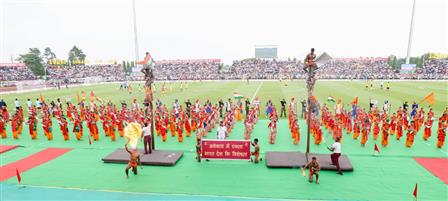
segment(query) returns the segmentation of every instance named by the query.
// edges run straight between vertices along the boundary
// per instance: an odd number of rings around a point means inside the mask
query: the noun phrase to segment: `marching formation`
[[[48,104],[42,96],[33,105],[29,99],[27,105],[28,114],[25,119],[23,107],[16,101],[16,110],[10,117],[5,104],[2,105],[0,117],[0,134],[2,138],[7,138],[6,130],[9,122],[13,139],[18,139],[23,132],[23,125],[27,123],[31,139],[37,139],[38,135],[37,129],[40,121],[44,135],[49,140],[53,140],[53,119],[55,119],[61,131],[64,140],[69,140],[73,135],[78,141],[83,138],[83,129],[89,129],[88,141],[98,141],[100,137],[99,124],[105,136],[114,142],[118,136],[123,137],[126,124],[136,122],[142,125],[151,125],[150,115],[146,113],[146,104],[142,107],[135,98],[128,109],[127,102],[121,102],[121,109],[110,101],[105,103],[91,91],[89,104],[86,100],[84,91],[81,98],[78,97],[78,105],[66,101],[65,111],[62,103],[59,99]],[[407,103],[391,114],[390,108],[386,106],[382,108],[372,107],[368,110],[359,107],[357,97],[345,108],[340,99],[334,106],[334,112],[325,103],[320,110],[312,109],[310,130],[316,144],[325,143],[324,128],[334,139],[338,138],[343,139],[350,135],[355,140],[360,140],[360,145],[364,146],[371,138],[380,140],[383,147],[389,146],[390,137],[399,140],[404,138],[406,147],[412,147],[416,134],[423,130],[422,139],[426,141],[433,135],[432,128],[436,118],[431,108],[426,112],[415,103],[409,109]],[[257,124],[260,113],[260,101],[257,97],[252,103],[247,99],[243,111],[243,101],[239,98],[234,102],[229,98],[225,103],[221,100],[215,104],[208,100],[203,103],[198,99],[193,103],[189,100],[185,101],[185,107],[176,99],[171,107],[165,104],[161,100],[157,100],[154,115],[154,126],[156,135],[161,137],[162,141],[166,141],[169,134],[181,143],[184,141],[184,135],[189,138],[194,132],[198,142],[215,128],[219,124],[217,139],[225,139],[229,136],[236,122],[242,121],[244,125],[244,132],[243,139],[250,140],[255,124]],[[300,131],[299,118],[297,114],[296,101],[293,96],[288,107],[288,122],[293,144],[300,144]],[[268,126],[269,132],[268,140],[270,144],[275,144],[277,132],[278,113],[272,101],[268,100],[266,104],[266,116],[269,120]],[[442,148],[445,140],[448,118],[448,107],[438,119],[436,136],[438,148]],[[303,115],[306,119],[309,115]],[[68,125],[72,127],[71,132]]]

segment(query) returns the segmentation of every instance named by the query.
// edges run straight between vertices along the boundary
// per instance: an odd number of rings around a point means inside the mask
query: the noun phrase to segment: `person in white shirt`
[[[41,103],[42,102],[38,99],[36,99],[35,104],[38,110],[40,110],[42,106]]]
[[[232,103],[230,97],[226,103],[226,112],[227,112],[231,111],[232,107]]]
[[[217,138],[220,140],[224,140],[226,137],[227,130],[226,125],[225,127],[222,121],[221,121],[217,131]]]
[[[332,166],[333,165],[335,165],[336,166],[338,170],[338,174],[343,175],[342,171],[339,164],[339,158],[341,155],[341,147],[340,138],[338,137],[336,137],[335,142],[331,147],[327,147],[329,150],[333,152],[331,155]]]
[[[145,123],[143,128],[142,131],[142,137],[144,144],[145,155],[146,154],[150,154],[152,153],[151,142],[151,126],[147,123]]]
[[[15,102],[15,106],[17,111],[20,107],[20,103],[16,97]]]
[[[30,99],[27,100],[27,106],[29,110],[32,106],[32,103]]]

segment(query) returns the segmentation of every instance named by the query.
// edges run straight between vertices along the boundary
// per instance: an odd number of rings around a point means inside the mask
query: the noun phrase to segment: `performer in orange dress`
[[[276,121],[273,119],[271,119],[270,124],[269,122],[268,127],[270,132],[269,137],[269,142],[270,144],[274,144],[276,139],[276,129],[277,131],[276,125]]]
[[[354,133],[353,135],[353,139],[357,140],[357,139],[359,136],[361,130],[360,127],[361,124],[359,120],[357,119],[355,119],[354,122],[353,129]]]
[[[60,120],[59,121],[61,131],[65,141],[69,140],[69,137],[68,124],[64,116],[61,116]]]
[[[1,138],[5,138],[7,137],[6,132],[6,121],[2,114],[0,114],[0,132]]]
[[[388,123],[389,119],[385,119],[387,120],[383,121],[382,126],[382,139],[381,143],[383,147],[386,147],[388,145],[388,141],[389,131],[390,124]]]
[[[186,132],[186,137],[190,137],[191,135],[191,127],[189,121],[188,116],[184,115],[184,122],[185,122],[184,124]]]
[[[390,133],[388,134],[392,135],[395,135],[396,131],[397,123],[397,118],[396,113],[393,113],[392,118],[391,116],[390,127]]]
[[[173,137],[177,136],[176,135],[176,117],[174,113],[174,110],[173,110],[170,117],[169,126],[172,138]]]
[[[11,128],[13,136],[14,139],[18,139],[19,120],[17,114],[18,113],[15,113],[12,118],[11,121]]]
[[[294,144],[298,144],[300,141],[300,126],[299,126],[297,121],[299,120],[295,119],[293,125],[294,140]]]
[[[49,114],[45,114],[43,117],[42,121],[42,125],[43,127],[44,133],[48,140],[52,140],[53,138],[52,130],[52,126],[51,117],[50,118]]]
[[[160,126],[161,132],[162,140],[164,143],[167,139],[167,132],[168,122],[168,118],[167,114],[166,116],[164,115],[163,119]]]
[[[351,134],[352,130],[352,121],[350,116],[350,112],[347,112],[345,116],[346,123],[345,126],[346,132],[347,134]]]
[[[82,122],[80,117],[76,112],[72,118],[74,122],[73,130],[72,131],[75,135],[77,140],[81,140],[83,132]]]
[[[447,127],[446,120],[442,118],[440,118],[438,126],[438,133],[437,140],[438,138],[437,144],[437,148],[442,148],[444,144],[446,135],[446,131]]]
[[[428,118],[425,123],[424,127],[424,131],[423,138],[426,142],[427,141],[431,135],[432,124],[432,120]]]
[[[182,136],[183,130],[183,124],[182,120],[179,120],[176,127],[177,128],[178,142],[183,142],[183,134]]]
[[[414,126],[410,126],[407,132],[407,136],[405,144],[406,147],[410,148],[413,144],[414,142],[415,130]],[[413,123],[415,122],[411,121],[411,125],[415,124]]]
[[[380,129],[379,127],[380,119],[379,117],[375,116],[374,115],[373,122],[374,122],[373,135],[374,140],[377,140]]]
[[[31,113],[28,119],[29,131],[29,133],[31,137],[31,139],[35,140],[37,137],[37,118],[34,112],[32,113]]]
[[[400,140],[400,139],[403,135],[403,120],[401,116],[399,114],[397,117],[396,133],[396,139],[399,140]]]
[[[360,142],[362,146],[366,146],[365,145],[368,139],[368,135],[370,131],[370,123],[368,119],[369,118],[365,118],[364,123],[362,127],[362,137]]]

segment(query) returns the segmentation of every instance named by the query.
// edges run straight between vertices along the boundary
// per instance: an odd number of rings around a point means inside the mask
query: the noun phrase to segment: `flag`
[[[155,62],[149,52],[147,52],[145,57],[143,61],[136,62],[138,63],[136,64],[145,65],[149,65],[152,69],[155,65]]]
[[[96,96],[96,98],[102,105],[103,101],[100,97]]]
[[[430,105],[434,105],[435,103],[435,96],[434,92],[432,92],[425,97],[425,98],[420,101],[421,102],[425,101],[429,103]]]
[[[90,94],[90,99],[92,103],[95,99],[95,95],[93,91],[91,91]]]
[[[350,103],[353,105],[357,105],[358,103],[358,98],[356,95],[355,99]]]
[[[80,99],[79,92],[77,92],[77,99],[78,103],[80,103]]]
[[[413,192],[413,197],[414,195],[415,199],[417,199],[417,193],[418,189],[417,186],[417,182],[416,184]]]
[[[83,101],[85,101],[86,97],[86,93],[83,91],[81,92],[82,100]]]
[[[233,94],[235,99],[241,99],[244,97],[242,95],[237,92],[233,92],[235,93]]]
[[[329,96],[327,99],[327,101],[332,102],[336,102],[333,96]]]
[[[43,101],[45,100],[42,94],[40,94],[40,98],[41,102],[45,102]]]
[[[19,183],[21,183],[21,177],[19,172],[17,168],[16,169],[16,176]]]
[[[88,137],[89,141],[89,145],[93,144],[92,143],[90,135]]]
[[[379,154],[380,152],[379,148],[376,143],[374,145],[374,151],[378,152]]]

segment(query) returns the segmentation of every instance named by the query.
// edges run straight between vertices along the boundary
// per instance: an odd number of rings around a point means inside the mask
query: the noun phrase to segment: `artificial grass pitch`
[[[448,184],[448,169],[447,171],[448,165],[448,158],[414,158],[417,162],[434,175],[447,184]]]
[[[14,149],[18,147],[17,146],[11,145],[0,145],[0,154]]]
[[[54,148],[48,148],[44,150],[34,154],[25,158],[3,166],[0,166],[0,182],[4,181],[14,176],[16,176],[16,171],[22,172],[27,171],[38,166],[43,164],[58,157],[71,150],[72,149]]]
[[[373,156],[374,139],[370,138],[365,147],[361,147],[358,140],[353,140],[350,135],[344,134],[342,152],[350,157],[350,161],[356,169],[354,172],[346,172],[342,177],[331,171],[321,171],[320,184],[308,183],[297,168],[283,169],[267,168],[264,163],[254,164],[244,161],[204,161],[199,163],[194,160],[196,139],[185,137],[183,143],[179,143],[176,138],[169,136],[167,142],[162,142],[160,137],[155,137],[156,149],[182,150],[185,154],[174,167],[146,166],[135,176],[131,174],[129,179],[125,178],[124,169],[126,164],[104,164],[100,159],[118,148],[122,148],[126,141],[123,137],[112,143],[101,131],[100,140],[89,145],[85,130],[83,141],[76,141],[73,135],[69,141],[64,141],[58,128],[54,129],[54,141],[47,141],[39,125],[38,140],[31,140],[28,134],[21,134],[18,140],[14,140],[8,132],[8,139],[1,139],[1,144],[23,145],[14,150],[0,154],[2,166],[26,157],[49,147],[73,148],[70,152],[21,174],[24,185],[88,189],[92,191],[101,190],[140,193],[180,194],[192,195],[223,196],[317,200],[411,200],[414,184],[419,183],[419,200],[447,200],[447,185],[416,162],[413,156],[446,158],[446,146],[441,149],[436,148],[436,139],[433,135],[427,142],[421,139],[421,131],[416,137],[415,143],[411,149],[404,146],[404,138],[400,142],[390,137],[390,145],[384,148],[380,147],[382,153],[377,157]],[[287,125],[287,121],[283,119],[279,120],[276,144],[272,145],[268,143],[268,121],[262,119],[255,126],[252,138],[259,138],[263,159],[267,151],[306,151],[305,122],[300,120],[302,137],[299,145],[294,145]],[[230,139],[243,139],[244,125],[239,121],[230,134]],[[311,151],[318,153],[329,153],[325,146],[312,144]],[[16,178],[11,178],[1,183],[17,184]],[[214,131],[208,134],[208,139],[216,136]],[[39,191],[34,191],[35,196],[31,199],[39,197]],[[93,195],[84,199],[96,199]],[[325,131],[326,139],[331,139]],[[6,187],[4,191],[10,191]]]

